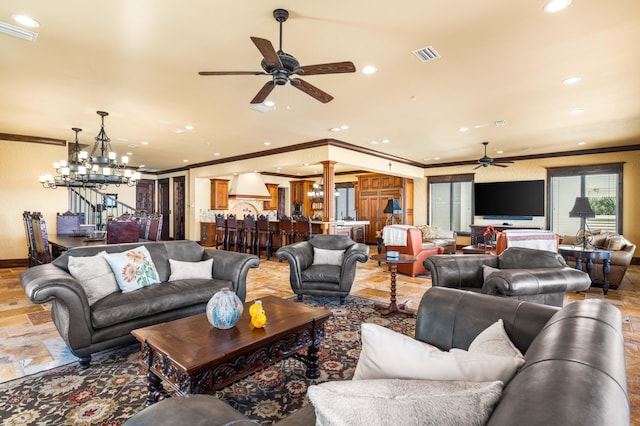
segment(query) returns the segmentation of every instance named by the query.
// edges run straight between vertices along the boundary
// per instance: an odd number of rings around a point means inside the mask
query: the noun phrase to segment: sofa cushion
[[[147,317],[160,313],[198,304],[205,304],[216,292],[224,287],[233,288],[232,283],[228,281],[212,279],[192,279],[174,281],[151,286],[125,293],[118,292],[110,295],[95,303],[91,311],[91,322],[93,327],[97,329],[114,325],[138,318]]]
[[[525,361],[521,358],[473,353],[458,349],[452,349],[448,352],[443,352],[428,346],[421,342],[410,337],[374,324],[363,323],[361,327],[362,348],[354,375],[354,380],[377,379],[414,379],[437,380],[490,381],[499,380],[506,384]]]
[[[313,265],[332,265],[341,266],[343,261],[344,255],[345,250],[341,250],[323,249],[314,247],[313,252]]]
[[[109,264],[113,272],[118,285],[123,292],[133,291],[151,285],[160,283],[157,271],[150,254],[146,247],[141,246],[119,253],[104,253],[104,256]]]
[[[185,262],[173,259],[169,259],[171,274],[168,281],[174,281],[184,279],[212,279],[212,273],[213,259],[196,262]]]
[[[422,240],[428,240],[435,239],[439,237],[439,227],[435,226],[424,225],[418,227],[420,230],[422,234]]]
[[[427,424],[450,425],[485,425],[501,395],[503,385],[500,381],[488,382],[436,381],[416,380],[363,380],[361,381],[335,381],[310,386],[307,393],[308,398],[315,408],[317,425],[382,425],[391,424],[420,426]]]
[[[524,359],[522,354],[512,342],[504,329],[504,323],[502,319],[498,319],[498,320],[479,334],[472,342],[469,347],[469,353],[481,353],[489,355],[493,355],[511,357],[516,357]]]
[[[315,265],[315,264],[301,272],[301,278],[303,282],[327,282],[336,283],[340,282],[341,267],[336,265]]]
[[[495,272],[500,271],[500,269],[492,267],[488,265],[482,265],[483,281],[486,281],[489,277],[489,276]]]
[[[503,269],[536,268],[544,268],[563,267],[568,266],[561,255],[555,252],[548,251],[529,248],[517,247],[509,247],[498,256],[498,268]]]
[[[92,306],[94,303],[112,293],[121,291],[111,269],[102,252],[94,256],[80,257],[70,256],[68,260],[69,273],[76,279],[83,288],[87,296],[89,305]]]
[[[625,244],[624,240],[620,235],[614,234],[609,234],[606,238],[604,243],[604,247],[608,250],[614,251],[618,251],[623,249]]]

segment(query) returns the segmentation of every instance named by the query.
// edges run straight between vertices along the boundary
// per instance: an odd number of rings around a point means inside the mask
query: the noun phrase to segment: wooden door
[[[173,177],[173,205],[174,217],[173,228],[174,240],[185,240],[185,210],[186,206],[185,199],[185,177],[183,176]]]
[[[161,240],[169,240],[169,219],[170,215],[169,202],[169,179],[159,179],[158,182],[158,206],[155,211],[162,216]]]
[[[136,210],[151,214],[155,212],[155,181],[148,179],[141,179],[136,186]]]

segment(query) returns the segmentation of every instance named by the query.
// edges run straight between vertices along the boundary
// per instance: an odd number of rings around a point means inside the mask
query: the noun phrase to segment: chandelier
[[[90,155],[85,151],[81,151],[78,139],[78,133],[83,130],[79,128],[71,128],[75,133],[75,142],[72,150],[69,154],[68,160],[63,160],[53,163],[56,175],[48,174],[40,176],[40,183],[46,188],[54,189],[60,186],[69,187],[93,187],[101,190],[110,184],[118,186],[122,184],[133,187],[141,177],[140,173],[127,168],[128,156],[122,156],[119,163],[116,153],[111,150],[110,140],[104,129],[104,118],[109,113],[102,111],[96,111],[101,118],[101,130],[95,138],[94,146]]]
[[[315,182],[313,183],[311,191],[307,192],[308,197],[312,200],[323,199],[324,197],[323,182],[323,178],[321,178],[319,183]],[[338,191],[337,190],[334,192],[334,196],[338,196],[340,195]]]

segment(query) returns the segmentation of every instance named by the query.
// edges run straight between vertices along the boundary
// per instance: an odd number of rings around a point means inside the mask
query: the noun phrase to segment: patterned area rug
[[[127,348],[102,354],[95,357],[91,369],[80,370],[75,363],[6,383],[0,386],[0,420],[3,425],[89,425],[118,426],[144,408],[146,393],[146,384],[142,369],[138,363],[138,344]],[[321,343],[320,356],[321,377],[315,380],[306,379],[304,363],[293,359],[287,359],[260,371],[217,392],[215,396],[225,401],[248,417],[264,425],[271,425],[308,403],[305,396],[309,385],[326,381],[351,379],[360,353],[360,324],[366,322],[378,324],[413,337],[415,329],[415,319],[401,314],[382,318],[374,307],[373,301],[350,296],[344,305],[339,305],[337,299],[305,297],[304,304],[331,310],[334,314],[325,325],[325,340]]]

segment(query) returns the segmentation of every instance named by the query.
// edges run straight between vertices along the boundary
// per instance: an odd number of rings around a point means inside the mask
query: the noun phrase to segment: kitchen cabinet
[[[229,181],[224,179],[210,179],[211,183],[210,194],[210,202],[211,210],[228,210],[229,206],[228,197],[228,189]]]
[[[263,210],[278,210],[278,184],[268,183],[264,183],[271,197],[270,200],[265,200],[263,204]]]

